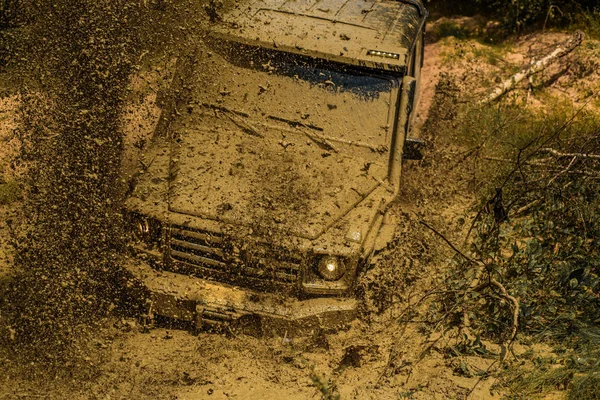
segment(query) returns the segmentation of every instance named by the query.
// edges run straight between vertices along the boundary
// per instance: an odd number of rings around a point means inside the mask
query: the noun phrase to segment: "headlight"
[[[159,221],[155,219],[146,217],[138,214],[133,214],[131,221],[131,229],[133,234],[136,239],[147,244],[153,244],[159,241],[161,236],[161,225]]]
[[[136,225],[135,230],[136,236],[141,239],[149,236],[150,232],[150,225],[147,219],[138,219]]]
[[[329,281],[333,281],[338,280],[345,274],[346,268],[344,262],[339,258],[335,256],[323,256],[319,261],[317,266],[317,270],[320,276],[324,279]]]
[[[150,222],[145,218],[138,218],[134,223],[134,229],[133,227],[135,237],[139,240],[146,243],[150,243],[152,236],[152,231],[150,226]]]

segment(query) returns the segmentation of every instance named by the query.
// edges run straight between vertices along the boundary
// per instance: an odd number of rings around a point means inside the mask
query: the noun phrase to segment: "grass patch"
[[[511,390],[508,399],[544,399],[549,393],[559,391],[565,392],[565,398],[569,400],[600,399],[600,353],[598,349],[600,344],[600,330],[596,327],[581,329],[575,339],[563,340],[564,343],[556,345],[555,353],[560,356],[534,358],[530,366],[520,367],[516,370],[508,370],[503,374],[505,379],[504,384]]]
[[[600,399],[600,369],[596,370],[596,371],[589,374],[577,377],[574,381],[568,393],[567,400],[573,400],[590,399],[588,400]]]
[[[475,189],[481,194],[489,192],[502,183],[518,159],[524,162],[541,147],[569,143],[573,146],[586,146],[585,140],[600,128],[600,115],[575,108],[571,103],[548,98],[549,105],[544,109],[551,109],[551,113],[533,110],[524,106],[517,101],[507,105],[475,105],[456,98],[441,106],[454,110],[441,110],[445,114],[451,114],[451,120],[436,124],[435,129],[440,145],[459,148],[455,161],[458,167],[465,166]]]
[[[475,58],[484,60],[488,64],[494,66],[504,66],[507,64],[503,57],[503,53],[506,51],[505,47],[501,47],[486,45],[482,47],[477,47],[473,49],[473,55]]]
[[[499,41],[492,44],[481,38],[474,38],[468,39],[451,36],[441,39],[444,46],[442,53],[444,65],[462,65],[468,68],[469,65],[487,66],[491,70],[497,69],[499,74],[508,76],[517,72],[521,67],[512,64],[505,60],[505,56],[510,48],[508,44]]]

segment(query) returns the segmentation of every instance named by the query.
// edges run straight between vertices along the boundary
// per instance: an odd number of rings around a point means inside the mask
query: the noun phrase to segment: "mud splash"
[[[119,169],[123,143],[119,120],[126,86],[136,51],[135,18],[137,4],[127,0],[112,0],[104,2],[66,0],[41,3],[40,16],[33,31],[31,60],[33,85],[22,89],[21,129],[18,133],[23,144],[19,160],[25,168],[25,186],[24,225],[15,231],[16,265],[18,273],[5,304],[10,320],[8,339],[21,356],[38,360],[58,360],[79,355],[78,341],[92,332],[96,321],[115,307],[118,275],[117,251],[121,245]]]

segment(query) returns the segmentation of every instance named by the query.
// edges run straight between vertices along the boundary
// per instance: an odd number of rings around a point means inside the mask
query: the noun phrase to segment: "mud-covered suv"
[[[262,0],[236,8],[214,24],[194,51],[181,57],[170,90],[160,96],[162,115],[146,157],[147,170],[136,178],[136,186],[126,203],[138,256],[131,259],[128,268],[148,290],[151,314],[186,320],[200,326],[257,324],[284,332],[293,327],[333,326],[354,319],[357,303],[354,295],[355,279],[374,253],[389,241],[394,228],[388,210],[398,195],[402,160],[418,156],[418,141],[406,138],[416,103],[422,62],[424,25],[427,12],[420,0]]]

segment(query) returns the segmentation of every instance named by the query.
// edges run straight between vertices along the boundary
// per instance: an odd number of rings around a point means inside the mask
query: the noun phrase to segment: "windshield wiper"
[[[201,103],[202,106],[223,112],[226,114],[229,119],[245,133],[249,134],[256,137],[264,138],[264,134],[263,134],[256,128],[251,124],[245,121],[240,119],[240,116],[249,117],[249,115],[245,113],[229,109],[223,106],[207,103]]]
[[[277,116],[269,115],[268,118],[274,120],[284,122],[301,132],[317,145],[320,148],[327,151],[337,152],[337,150],[324,138],[316,134],[310,133],[300,127],[320,131],[324,129],[313,125],[306,124],[299,121],[291,120]]]

